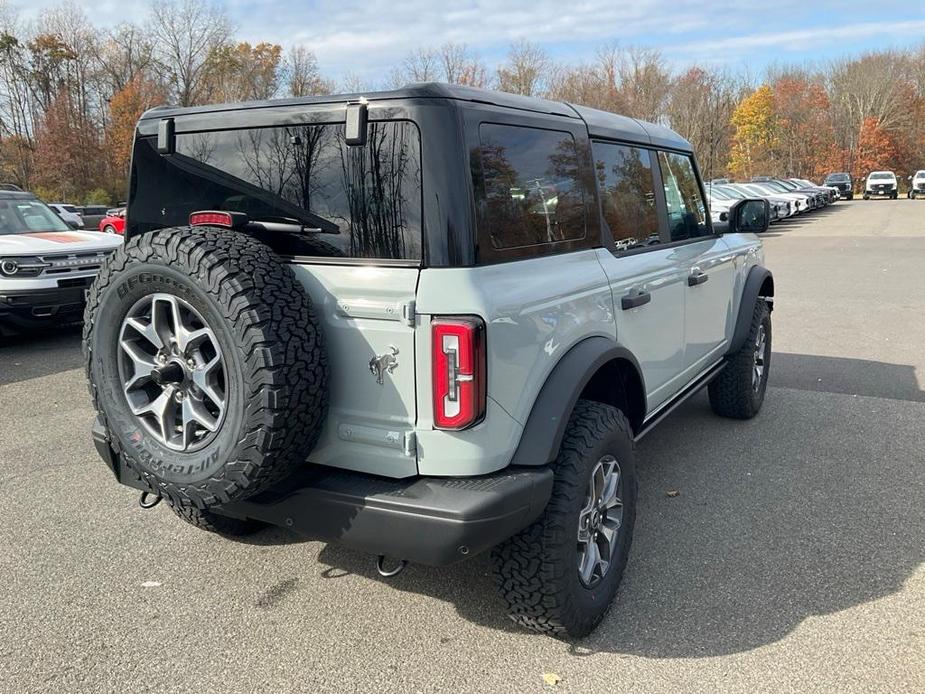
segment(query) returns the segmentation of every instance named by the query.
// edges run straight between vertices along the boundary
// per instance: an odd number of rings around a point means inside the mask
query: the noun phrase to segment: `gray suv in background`
[[[596,627],[614,599],[629,553],[637,509],[635,443],[690,395],[707,386],[713,410],[724,417],[751,418],[762,408],[770,366],[773,281],[755,234],[768,228],[768,202],[750,198],[733,203],[723,229],[712,225],[691,144],[662,126],[564,103],[441,84],[417,84],[396,91],[147,112],[136,127],[124,246],[107,261],[90,292],[84,335],[90,391],[99,414],[93,432],[97,449],[119,482],[141,491],[143,506],[165,500],[179,517],[206,530],[233,537],[273,524],[379,555],[379,571],[392,576],[409,561],[442,566],[491,550],[497,582],[514,622],[541,632],[582,636]]]

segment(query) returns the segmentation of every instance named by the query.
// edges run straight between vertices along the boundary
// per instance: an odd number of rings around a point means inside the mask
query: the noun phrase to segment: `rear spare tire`
[[[151,492],[166,497],[173,507],[207,508],[245,498],[266,489],[302,463],[318,439],[328,406],[327,361],[321,329],[309,298],[289,267],[280,262],[264,244],[243,234],[205,227],[159,230],[131,239],[108,259],[90,289],[85,314],[84,345],[91,395],[116,451]]]

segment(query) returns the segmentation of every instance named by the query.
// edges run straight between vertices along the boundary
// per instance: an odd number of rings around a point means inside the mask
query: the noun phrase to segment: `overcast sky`
[[[511,41],[525,38],[541,45],[557,59],[574,62],[591,59],[599,45],[610,43],[658,48],[676,67],[691,64],[721,65],[759,77],[768,64],[820,62],[873,49],[911,46],[925,41],[925,2],[905,0],[848,1],[788,0],[737,2],[730,0],[480,0],[443,5],[437,0],[258,0],[226,0],[221,3],[236,24],[238,37],[252,42],[269,41],[288,46],[303,44],[315,51],[324,74],[335,79],[349,71],[372,83],[386,79],[391,68],[413,49],[452,41],[466,43],[491,67],[501,61]],[[76,1],[98,25],[109,26],[128,20],[144,23],[147,3],[134,0]],[[24,20],[34,18],[44,8],[59,4],[51,0],[8,0]]]

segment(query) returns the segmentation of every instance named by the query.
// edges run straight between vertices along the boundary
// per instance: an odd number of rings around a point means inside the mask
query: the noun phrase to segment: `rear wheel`
[[[588,634],[599,624],[612,604],[627,561],[634,527],[637,490],[633,436],[628,420],[618,409],[596,402],[579,400],[572,414],[554,468],[555,477],[551,500],[539,520],[493,550],[494,574],[502,595],[508,605],[510,618],[519,625],[542,633],[580,637]]]

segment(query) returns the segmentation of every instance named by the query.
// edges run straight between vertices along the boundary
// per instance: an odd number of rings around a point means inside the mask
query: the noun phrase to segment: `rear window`
[[[177,134],[175,155],[158,156],[153,139],[140,140],[136,147],[136,178],[130,218],[138,230],[185,224],[191,212],[202,210],[226,210],[246,213],[251,220],[289,225],[300,235],[300,254],[352,258],[419,260],[422,254],[422,203],[420,139],[416,125],[408,121],[370,122],[366,146],[349,146],[344,142],[344,123],[185,133]]]
[[[494,249],[514,249],[581,239],[585,237],[585,204],[581,179],[582,155],[573,136],[566,132],[525,127],[483,123],[479,129],[480,143],[474,179],[479,205],[478,223],[481,232],[486,232]]]

